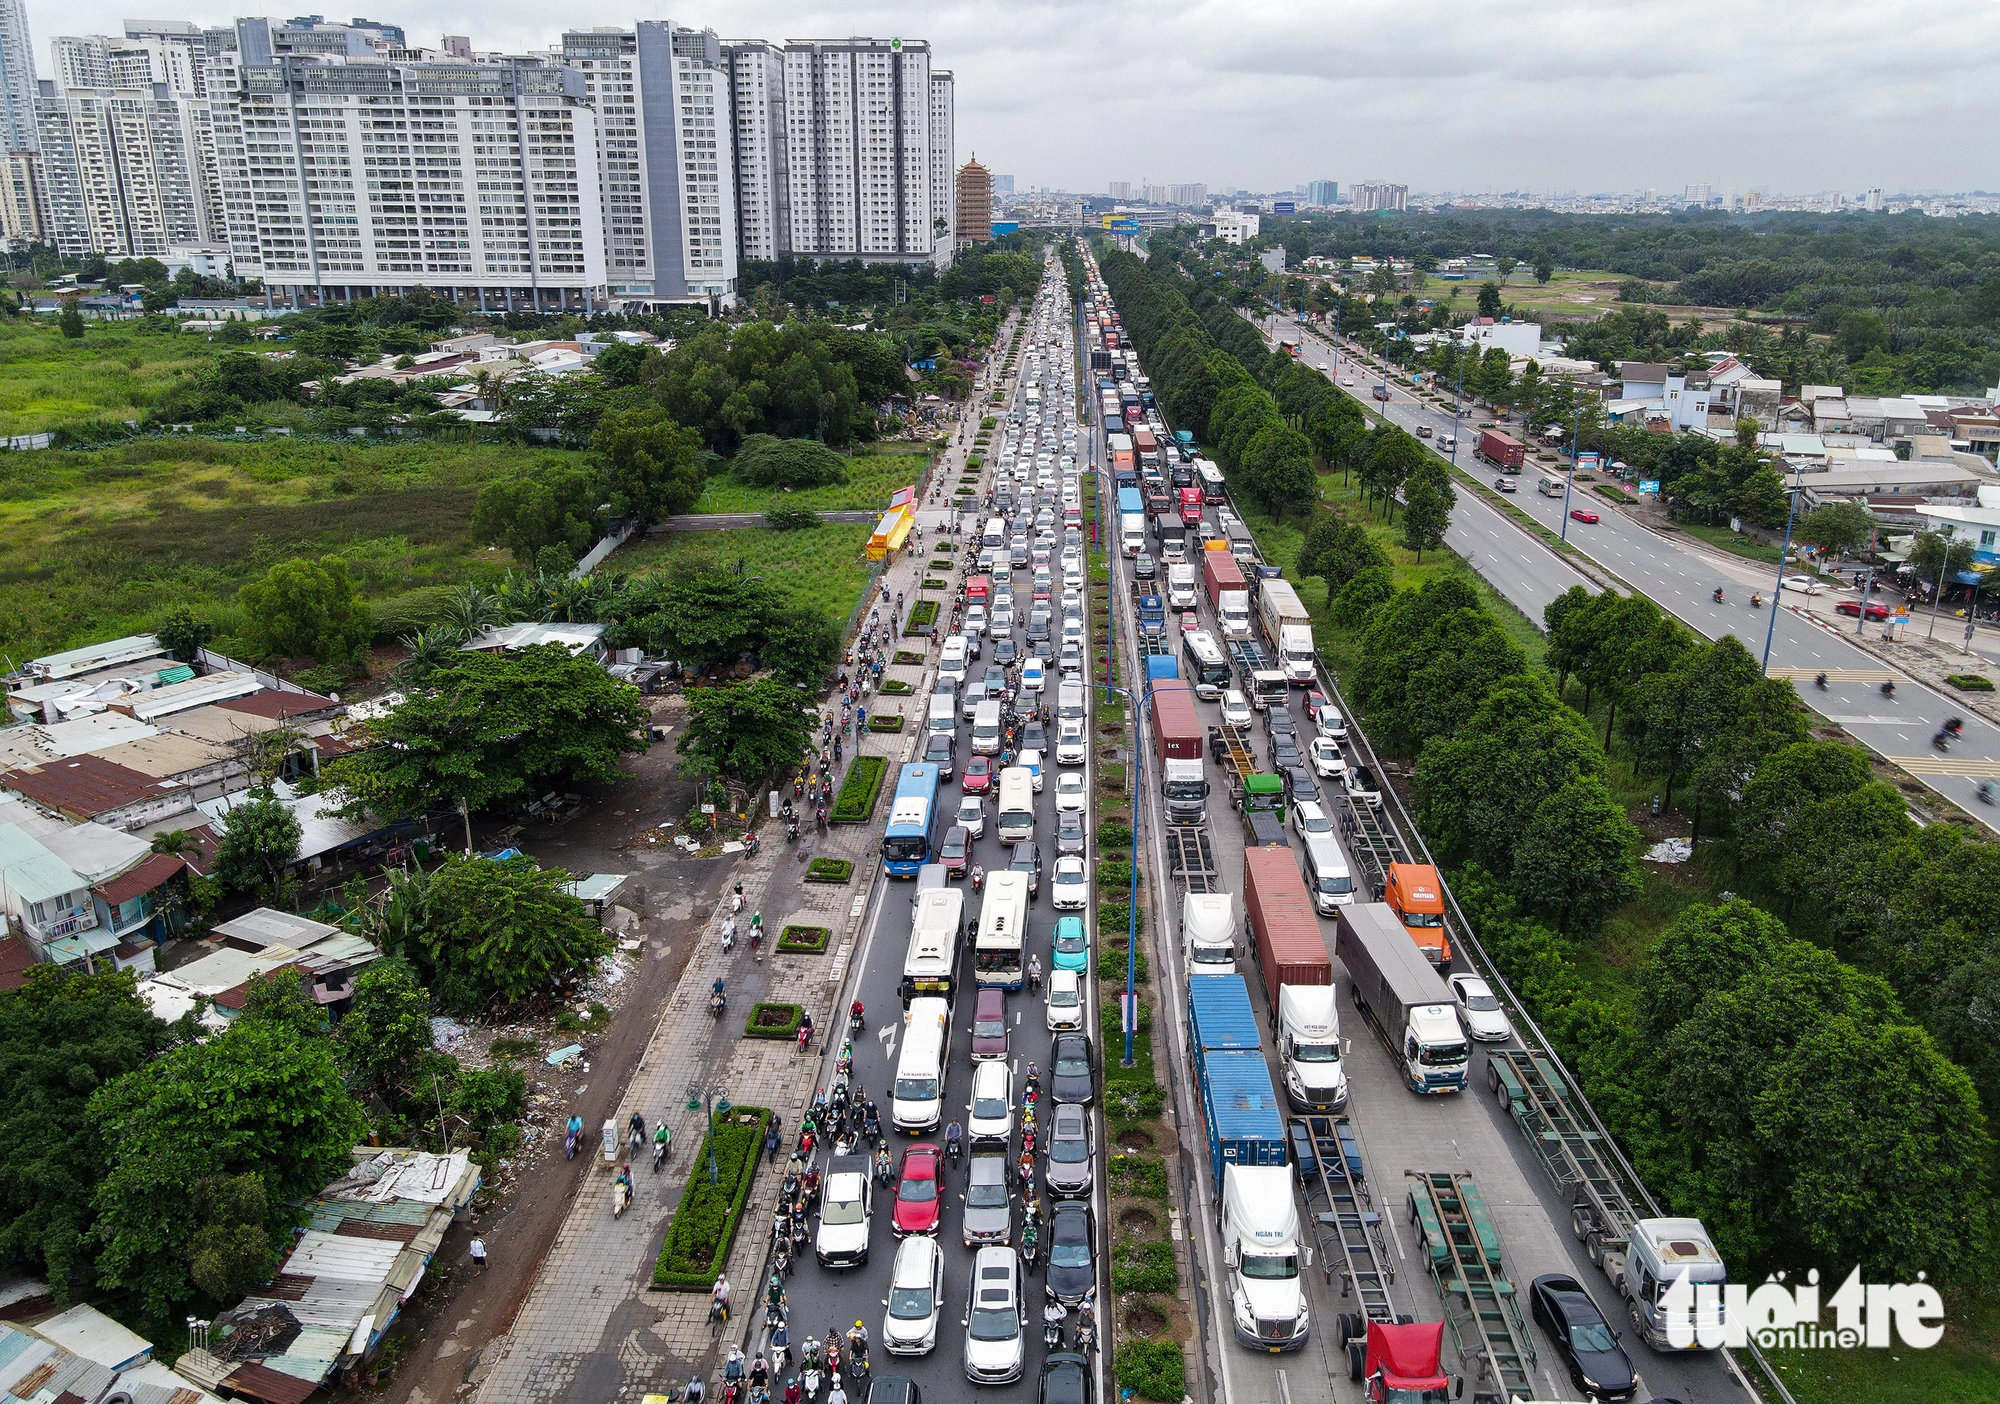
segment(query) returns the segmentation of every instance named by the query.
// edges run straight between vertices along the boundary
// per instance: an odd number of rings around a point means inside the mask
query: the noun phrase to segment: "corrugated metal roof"
[[[238,1366],[223,1382],[225,1388],[276,1404],[302,1404],[318,1387],[318,1380],[306,1380],[250,1362]]]
[[[344,1223],[359,1223],[414,1228],[420,1228],[434,1211],[433,1206],[419,1201],[398,1199],[379,1204],[348,1198],[323,1198],[308,1201],[305,1207],[311,1216],[309,1227],[333,1233]]]
[[[204,1349],[194,1347],[179,1357],[173,1367],[174,1373],[202,1388],[211,1390],[220,1387],[222,1381],[234,1368],[234,1362],[225,1361]]]
[[[181,712],[262,691],[262,684],[251,674],[234,671],[224,671],[164,686],[147,693],[135,694],[118,702],[116,706],[141,721],[151,722]]]
[[[340,933],[340,928],[276,909],[261,907],[213,927],[213,932],[238,949],[257,950],[273,945],[283,945],[296,950],[308,949],[320,940]]]
[[[317,1279],[329,1278],[342,1281],[379,1283],[383,1281],[401,1248],[397,1243],[355,1238],[309,1230],[302,1236],[286,1264],[285,1271],[297,1275],[310,1275]]]
[[[28,1333],[0,1322],[0,1378],[5,1378],[7,1368],[29,1348],[41,1343]]]
[[[72,893],[81,894],[89,885],[70,867],[17,825],[0,824],[0,887],[12,890],[23,903],[41,902]]]
[[[40,1335],[76,1355],[116,1370],[138,1363],[151,1355],[151,1343],[108,1316],[87,1304],[80,1303],[32,1328]]]
[[[163,656],[165,652],[154,635],[136,635],[68,650],[30,660],[25,667],[32,675],[49,678],[59,678],[82,672],[127,665],[136,661]]]

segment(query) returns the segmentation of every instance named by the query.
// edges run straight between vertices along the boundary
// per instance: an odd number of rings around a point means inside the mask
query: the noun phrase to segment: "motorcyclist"
[[[1714,602],[1721,603],[1725,600],[1724,591],[1722,587],[1717,587],[1713,592],[1712,598]]]
[[[956,1164],[962,1153],[962,1129],[959,1123],[954,1120],[947,1125],[944,1135],[944,1149],[951,1161]]]
[[[634,1148],[642,1147],[645,1142],[645,1123],[642,1115],[635,1110],[628,1119],[628,1131]]]

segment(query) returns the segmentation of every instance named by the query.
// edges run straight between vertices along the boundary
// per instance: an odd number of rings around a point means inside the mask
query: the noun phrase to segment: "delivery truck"
[[[1282,579],[1264,579],[1259,590],[1258,611],[1265,638],[1276,656],[1276,662],[1291,686],[1312,686],[1316,681],[1316,654],[1310,619],[1296,590],[1291,583]]]
[[[1443,979],[1409,939],[1396,916],[1386,904],[1372,903],[1346,906],[1336,915],[1336,952],[1349,978],[1353,999],[1365,1019],[1376,1030],[1411,1090],[1420,1094],[1446,1094],[1465,1089],[1470,1049]]]
[[[1489,463],[1506,471],[1520,472],[1525,464],[1526,446],[1509,435],[1495,430],[1482,430],[1475,449],[1476,456]]]
[[[1285,985],[1310,986],[1332,984],[1331,963],[1312,901],[1303,884],[1294,854],[1286,847],[1247,849],[1244,854],[1244,901],[1246,930],[1254,957],[1265,983],[1268,1002],[1273,1012],[1279,1008],[1279,989]]]
[[[1439,876],[1434,866],[1424,864],[1390,863],[1387,868],[1383,900],[1394,912],[1411,939],[1428,961],[1442,973],[1448,973],[1453,959],[1450,933],[1447,924]]]

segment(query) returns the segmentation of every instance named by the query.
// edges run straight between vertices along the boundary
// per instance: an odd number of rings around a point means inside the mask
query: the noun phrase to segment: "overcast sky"
[[[1991,85],[2000,65],[2000,14],[1992,0],[1830,0],[1818,5],[1741,0],[1714,7],[1651,0],[1413,0],[1360,4],[1339,0],[887,0],[849,5],[752,0],[647,10],[509,0],[350,0],[430,46],[445,32],[471,35],[476,49],[542,50],[563,27],[664,18],[731,37],[820,38],[864,35],[930,39],[936,63],[957,73],[958,150],[1027,185],[1101,192],[1110,180],[1201,181],[1215,189],[1283,190],[1309,178],[1396,180],[1422,190],[1677,190],[1692,182],[1775,192],[2000,188],[2000,144],[1993,140]],[[159,0],[27,0],[39,69],[47,76],[52,33],[119,33],[126,14],[226,23],[232,9],[177,10]]]

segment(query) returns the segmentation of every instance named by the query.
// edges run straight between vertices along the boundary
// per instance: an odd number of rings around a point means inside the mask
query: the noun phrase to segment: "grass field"
[[[844,621],[871,579],[872,570],[862,553],[873,527],[863,524],[827,524],[803,530],[784,532],[763,528],[657,534],[614,553],[604,569],[638,575],[663,569],[678,561],[705,557],[733,570],[740,564],[746,574],[759,575],[796,603],[821,609]]]
[[[701,514],[763,512],[775,506],[802,507],[820,511],[845,510],[886,510],[893,491],[921,481],[928,455],[921,446],[897,444],[888,448],[916,451],[856,454],[850,461],[848,483],[788,493],[746,484],[725,472],[712,474],[693,510]]]
[[[182,333],[140,332],[127,325],[90,322],[82,342],[65,340],[55,328],[53,318],[19,319],[0,324],[0,436],[37,433],[67,422],[139,419],[168,385],[203,364],[214,352],[205,337]]]

